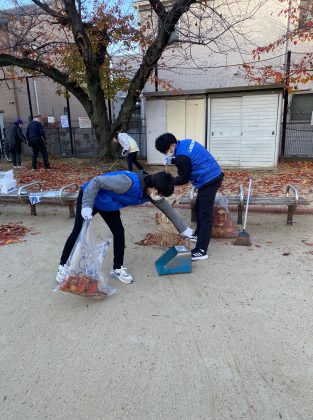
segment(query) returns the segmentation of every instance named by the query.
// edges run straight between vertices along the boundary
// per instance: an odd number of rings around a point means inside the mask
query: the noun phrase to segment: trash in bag
[[[82,229],[67,262],[67,271],[64,279],[56,289],[63,292],[67,292],[83,296],[94,297],[103,297],[112,295],[116,290],[108,285],[108,279],[103,273],[101,268],[109,246],[111,241],[108,239],[98,244],[95,239],[91,221],[84,221]]]
[[[226,197],[217,197],[215,200],[213,212],[212,233],[212,238],[233,238],[237,236],[237,232],[233,225],[230,214],[228,206],[228,201]]]

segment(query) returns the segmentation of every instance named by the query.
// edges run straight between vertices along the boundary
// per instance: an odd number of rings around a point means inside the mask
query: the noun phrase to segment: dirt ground
[[[0,338],[0,418],[11,419],[135,419],[206,419],[213,420],[246,419],[272,420],[276,419],[305,420],[312,418],[313,406],[313,338],[313,255],[307,253],[313,250],[313,223],[311,215],[295,216],[293,226],[286,226],[286,215],[251,214],[248,227],[253,244],[250,248],[232,246],[231,240],[213,240],[209,249],[209,260],[193,262],[193,272],[189,274],[158,277],[153,263],[165,250],[133,244],[155,229],[153,208],[129,208],[122,211],[126,232],[125,264],[136,279],[135,284],[127,285],[111,280],[118,289],[116,294],[101,301],[53,292],[56,270],[63,245],[73,223],[66,208],[38,205],[38,217],[31,217],[24,206],[1,207],[0,223],[23,221],[36,235],[27,234],[25,242],[0,247],[1,269],[0,294],[1,331]],[[94,220],[98,239],[110,236],[107,228],[98,215]],[[105,273],[111,268],[112,253],[111,249],[104,265]],[[180,209],[181,213],[188,223],[189,211]]]

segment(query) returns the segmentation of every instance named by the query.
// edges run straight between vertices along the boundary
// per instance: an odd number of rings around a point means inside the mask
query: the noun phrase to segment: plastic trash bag
[[[101,267],[108,250],[111,240],[107,239],[98,244],[95,239],[91,221],[84,221],[82,229],[67,262],[67,269],[65,277],[62,283],[55,289],[63,292],[67,292],[83,296],[98,297],[109,296],[116,292],[116,289],[112,288],[108,285],[108,278],[102,272]]]
[[[216,197],[214,205],[213,213],[212,234],[212,238],[223,238],[227,239],[236,237],[237,232],[233,225],[230,214],[228,206],[228,201],[226,197]]]

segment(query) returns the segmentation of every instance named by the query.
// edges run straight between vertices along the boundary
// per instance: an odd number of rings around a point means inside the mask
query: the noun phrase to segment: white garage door
[[[210,151],[212,154],[221,164],[233,166],[240,166],[240,160],[241,128],[241,97],[233,97],[229,98],[211,98],[211,119],[210,142]]]
[[[238,97],[220,98],[211,98],[211,118],[209,149],[222,165],[229,166],[256,167],[263,167],[275,165],[275,161],[277,142],[277,124],[278,102],[278,94],[271,94],[267,95],[255,95]]]
[[[193,139],[204,145],[205,143],[205,99],[190,99],[186,100],[182,99],[178,100],[167,100],[167,131],[173,133],[177,139],[183,139],[188,138]]]

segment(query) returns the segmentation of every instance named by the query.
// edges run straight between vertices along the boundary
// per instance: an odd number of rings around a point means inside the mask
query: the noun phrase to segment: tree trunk
[[[96,137],[98,141],[99,145],[99,158],[102,160],[107,161],[112,158],[111,147],[111,128],[108,116],[106,100],[103,91],[101,87],[100,78],[99,74],[94,69],[93,72],[87,73],[87,81],[88,89],[90,97],[92,104],[92,111],[90,116]]]

